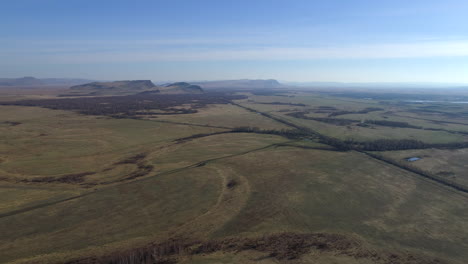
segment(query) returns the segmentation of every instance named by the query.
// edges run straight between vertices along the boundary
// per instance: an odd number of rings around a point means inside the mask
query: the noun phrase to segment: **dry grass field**
[[[172,115],[159,117],[154,120],[160,120],[178,122],[188,122],[194,124],[230,127],[237,127],[244,126],[257,127],[263,129],[275,129],[279,130],[288,128],[287,126],[263,117],[258,114],[247,111],[233,105],[211,105],[204,109],[201,109],[198,113],[183,115]]]
[[[383,104],[375,100],[360,100],[299,91],[278,95],[249,95],[246,99],[236,100],[234,104],[210,104],[196,109],[196,113],[160,115],[156,118],[118,118],[102,115],[85,115],[70,111],[14,105],[0,105],[0,263],[139,263],[143,263],[142,256],[156,263],[320,263],[328,264],[405,263],[411,264],[436,263],[462,264],[468,257],[468,194],[372,157],[359,149],[340,151],[315,135],[288,138],[284,131],[296,129],[311,133],[307,128],[326,136],[339,139],[373,140],[378,139],[415,139],[430,143],[466,142],[468,136],[451,130],[467,131],[465,126],[457,121],[445,124],[421,119],[411,125],[443,130],[380,126],[365,127],[354,124],[344,126],[293,117],[289,113],[308,111],[307,117],[385,120],[409,122],[417,105]],[[420,149],[378,152],[405,165],[404,157],[415,156],[424,158],[410,164],[428,172],[456,179],[460,184],[466,184],[466,148],[452,149]],[[255,127],[259,129],[241,132],[230,130],[237,127]],[[383,109],[364,113],[354,113],[370,107]],[[454,113],[452,108],[438,108],[440,112]],[[4,101],[13,101],[9,94],[2,94]],[[329,114],[341,111],[349,111],[335,116]]]

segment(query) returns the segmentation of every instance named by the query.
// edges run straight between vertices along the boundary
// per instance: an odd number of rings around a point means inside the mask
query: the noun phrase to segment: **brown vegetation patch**
[[[21,180],[21,182],[42,183],[60,183],[75,184],[84,182],[84,177],[90,175],[96,174],[96,172],[82,172],[84,173],[69,174],[58,177],[53,177],[49,176],[45,177],[40,177],[32,179],[31,180],[27,179]]]
[[[125,180],[129,180],[145,176],[151,172],[154,168],[154,166],[152,165],[148,165],[140,163],[139,165],[138,163],[138,169],[134,172],[133,172],[123,179],[121,181]]]
[[[208,254],[219,252],[226,252],[235,253],[248,250],[252,250],[267,253],[269,257],[282,261],[292,260],[297,259],[313,250],[319,253],[330,253],[349,256],[359,259],[368,259],[374,263],[391,264],[399,263],[412,264],[441,264],[446,262],[440,259],[407,253],[381,251],[368,249],[358,240],[344,235],[323,233],[308,234],[288,233],[280,233],[254,238],[228,238],[216,240],[204,241],[198,241],[183,239],[170,239],[161,243],[155,243],[144,247],[123,252],[121,251],[111,255],[96,257],[92,257],[70,261],[68,264],[110,263],[114,264],[121,263],[177,263],[178,259],[189,256]]]
[[[16,126],[22,124],[21,122],[9,121],[6,121],[2,122],[3,124],[11,126]]]
[[[144,159],[146,158],[147,154],[143,153],[141,153],[134,156],[130,157],[118,162],[114,163],[114,165],[129,164],[136,164],[140,162]]]
[[[109,181],[98,182],[100,183],[98,184],[105,185],[110,184],[118,182],[121,182],[134,179],[148,175],[155,168],[153,167],[155,166],[146,164],[143,162],[139,162],[135,165],[137,165],[137,169],[124,177],[120,179]],[[108,171],[113,168],[107,168],[102,171]],[[117,163],[120,164],[131,164],[129,163]]]
[[[122,179],[118,180],[121,181],[130,180],[148,175],[154,168],[154,166],[152,165],[145,164],[144,159],[146,158],[147,154],[145,153],[141,153],[123,160],[114,164],[114,165],[131,164],[136,164],[137,166],[137,170],[131,173],[126,177]]]

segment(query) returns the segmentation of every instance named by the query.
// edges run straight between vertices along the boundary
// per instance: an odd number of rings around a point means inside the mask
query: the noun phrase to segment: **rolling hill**
[[[265,79],[267,80],[259,79],[255,80],[245,79],[239,80],[221,80],[217,81],[195,82],[192,83],[199,85],[204,88],[210,89],[211,88],[233,88],[240,89],[247,88],[245,89],[262,88],[280,88],[284,86],[276,80],[272,79]]]
[[[203,89],[199,86],[198,85],[194,85],[184,82],[177,82],[175,83],[169,84],[160,88],[160,92],[163,93],[174,94],[191,93],[200,94],[198,93],[203,93]]]
[[[124,81],[102,82],[95,82],[74,86],[70,88],[71,92],[62,96],[103,96],[120,95],[143,94],[199,94],[203,93],[203,89],[199,85],[194,85],[184,82],[178,82],[169,84],[162,86],[157,86],[149,80],[126,80]]]
[[[88,83],[71,87],[70,89],[75,90],[142,90],[156,88],[156,86],[149,80],[133,80],[129,81],[125,81],[103,82],[96,82]]]

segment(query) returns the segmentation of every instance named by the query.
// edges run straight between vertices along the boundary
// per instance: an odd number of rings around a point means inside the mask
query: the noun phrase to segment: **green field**
[[[320,133],[344,140],[349,140],[349,139],[361,141],[383,139],[415,139],[430,143],[445,143],[467,141],[468,136],[457,132],[468,133],[468,125],[463,125],[459,119],[455,117],[453,123],[439,123],[447,120],[447,118],[441,118],[439,113],[437,117],[434,117],[418,113],[419,119],[411,118],[415,115],[412,111],[417,107],[411,105],[381,104],[377,101],[371,100],[355,100],[323,96],[311,93],[292,95],[294,97],[274,96],[252,96],[252,99],[248,100],[239,101],[240,104],[260,111],[269,113],[298,124],[311,128]],[[414,126],[432,129],[440,129],[440,131],[419,129],[377,126],[363,127],[355,125],[338,125],[330,124],[313,120],[307,120],[291,117],[286,114],[299,111],[307,111],[311,112],[305,116],[314,117],[327,117],[330,113],[342,111],[359,111],[369,107],[381,108],[382,110],[361,114],[347,114],[339,115],[333,118],[341,119],[368,120],[380,120],[404,122]],[[304,104],[304,106],[291,105],[265,104],[275,102],[297,104]],[[336,109],[330,111],[320,111],[320,107],[332,107]],[[440,111],[453,112],[447,105],[445,108],[440,107]],[[463,105],[458,111],[462,112],[467,108]]]
[[[245,126],[256,127],[264,129],[287,129],[287,127],[281,124],[260,116],[257,114],[249,112],[233,105],[212,105],[194,114],[162,116],[154,120],[160,120],[178,122],[187,122],[193,124],[210,125],[214,126],[235,127]]]
[[[459,117],[440,119],[413,112],[422,105],[389,103],[332,96],[315,92],[298,91],[266,96],[245,93],[249,97],[230,104],[209,104],[190,114],[160,115],[156,118],[114,118],[97,115],[84,115],[69,111],[23,106],[0,106],[0,263],[64,263],[75,260],[79,263],[93,263],[92,258],[128,257],[148,249],[164,248],[161,259],[178,263],[412,263],[445,263],[462,264],[468,257],[468,194],[372,157],[359,150],[342,151],[319,140],[320,136],[315,135],[288,138],[279,131],[307,128],[332,138],[365,141],[380,139],[413,139],[431,143],[466,142],[468,130]],[[383,156],[407,165],[405,158],[415,156],[424,158],[410,164],[468,186],[466,175],[466,148],[452,149],[419,149],[377,152]],[[433,128],[437,130],[380,126],[364,127],[355,124],[344,126],[293,117],[288,113],[308,111],[307,117],[328,117],[331,113],[341,111],[357,112],[369,107],[377,107],[383,110],[339,115],[330,118],[402,121],[423,128]],[[465,109],[438,106],[439,115],[460,115]],[[237,127],[255,127],[259,129],[245,132],[229,131]],[[184,249],[174,253],[167,247]],[[433,120],[454,122],[439,124]],[[13,99],[10,94],[0,98]]]

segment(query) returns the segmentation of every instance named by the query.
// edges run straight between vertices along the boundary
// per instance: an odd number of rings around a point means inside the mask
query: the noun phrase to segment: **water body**
[[[409,157],[411,158],[407,158],[405,159],[409,162],[413,162],[422,159],[419,157]]]
[[[404,100],[404,102],[417,103],[444,103],[461,104],[468,104],[468,101],[441,101],[425,100]]]

